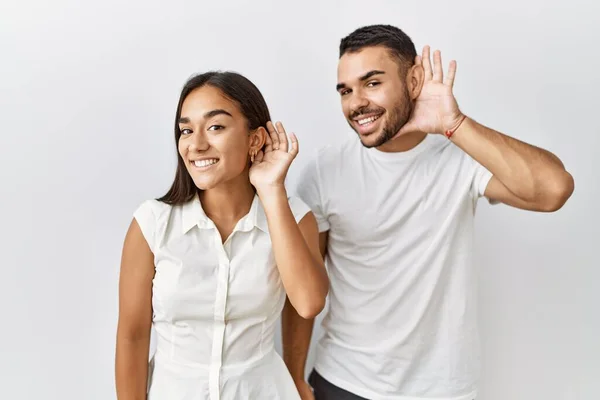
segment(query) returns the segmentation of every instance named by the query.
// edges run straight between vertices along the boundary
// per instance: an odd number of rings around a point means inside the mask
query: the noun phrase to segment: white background
[[[17,1],[0,3],[0,122],[1,235],[0,316],[0,399],[114,399],[114,343],[117,315],[117,283],[122,242],[133,211],[143,200],[162,195],[172,181],[175,165],[173,119],[180,88],[191,74],[212,69],[230,69],[243,73],[256,83],[265,95],[273,116],[298,134],[302,150],[290,173],[290,184],[316,147],[353,136],[343,117],[335,88],[338,40],[360,25],[389,22],[406,30],[419,49],[426,44],[442,49],[446,64],[451,57],[459,61],[455,90],[461,108],[480,122],[556,153],[575,177],[576,191],[567,205],[555,214],[535,214],[481,202],[477,220],[477,258],[480,274],[480,304],[485,366],[481,400],[592,400],[600,398],[600,264],[598,257],[600,219],[596,204],[600,196],[599,57],[600,16],[592,1],[443,1],[277,2],[123,1]]]

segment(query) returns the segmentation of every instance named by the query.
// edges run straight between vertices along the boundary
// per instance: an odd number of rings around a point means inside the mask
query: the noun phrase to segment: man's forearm
[[[291,304],[287,298],[282,314],[282,335],[283,359],[295,382],[304,382],[305,378],[305,370],[308,352],[309,350],[314,323],[314,319],[307,319],[303,318],[299,315]]]
[[[573,184],[571,175],[566,171],[562,162],[553,154],[543,149],[528,144],[486,127],[467,117],[451,138],[454,143],[486,168],[510,190],[515,195],[524,200],[532,202],[541,202],[546,201],[555,196],[564,196],[564,192],[572,189]]]

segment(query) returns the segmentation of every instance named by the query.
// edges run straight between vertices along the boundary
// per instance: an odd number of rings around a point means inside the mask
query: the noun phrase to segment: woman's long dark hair
[[[250,80],[235,72],[210,71],[193,77],[188,80],[182,90],[176,112],[174,130],[178,164],[173,184],[166,194],[158,200],[171,205],[183,204],[191,200],[199,191],[188,172],[184,161],[180,156],[177,150],[181,133],[178,122],[181,115],[182,104],[186,98],[193,90],[207,85],[217,88],[229,99],[236,102],[241,112],[247,118],[249,131],[261,127],[266,127],[266,123],[270,120],[270,114],[266,103],[260,91]]]

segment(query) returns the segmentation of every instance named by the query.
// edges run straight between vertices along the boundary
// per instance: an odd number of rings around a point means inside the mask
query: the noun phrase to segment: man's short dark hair
[[[339,56],[340,58],[345,54],[359,51],[366,47],[382,46],[388,49],[393,57],[397,59],[402,71],[413,65],[417,54],[414,44],[409,36],[400,29],[390,25],[372,25],[362,27],[357,29],[341,40],[339,50]]]

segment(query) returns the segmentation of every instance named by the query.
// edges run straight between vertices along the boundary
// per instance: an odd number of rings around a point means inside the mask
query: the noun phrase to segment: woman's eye
[[[186,128],[182,129],[180,131],[182,135],[187,135],[192,133],[193,132],[189,129]]]
[[[370,87],[371,87],[379,85],[380,83],[376,81],[372,81],[374,82],[370,82],[366,85]]]
[[[219,130],[224,128],[223,126],[219,125],[213,125],[209,127],[208,130]]]

